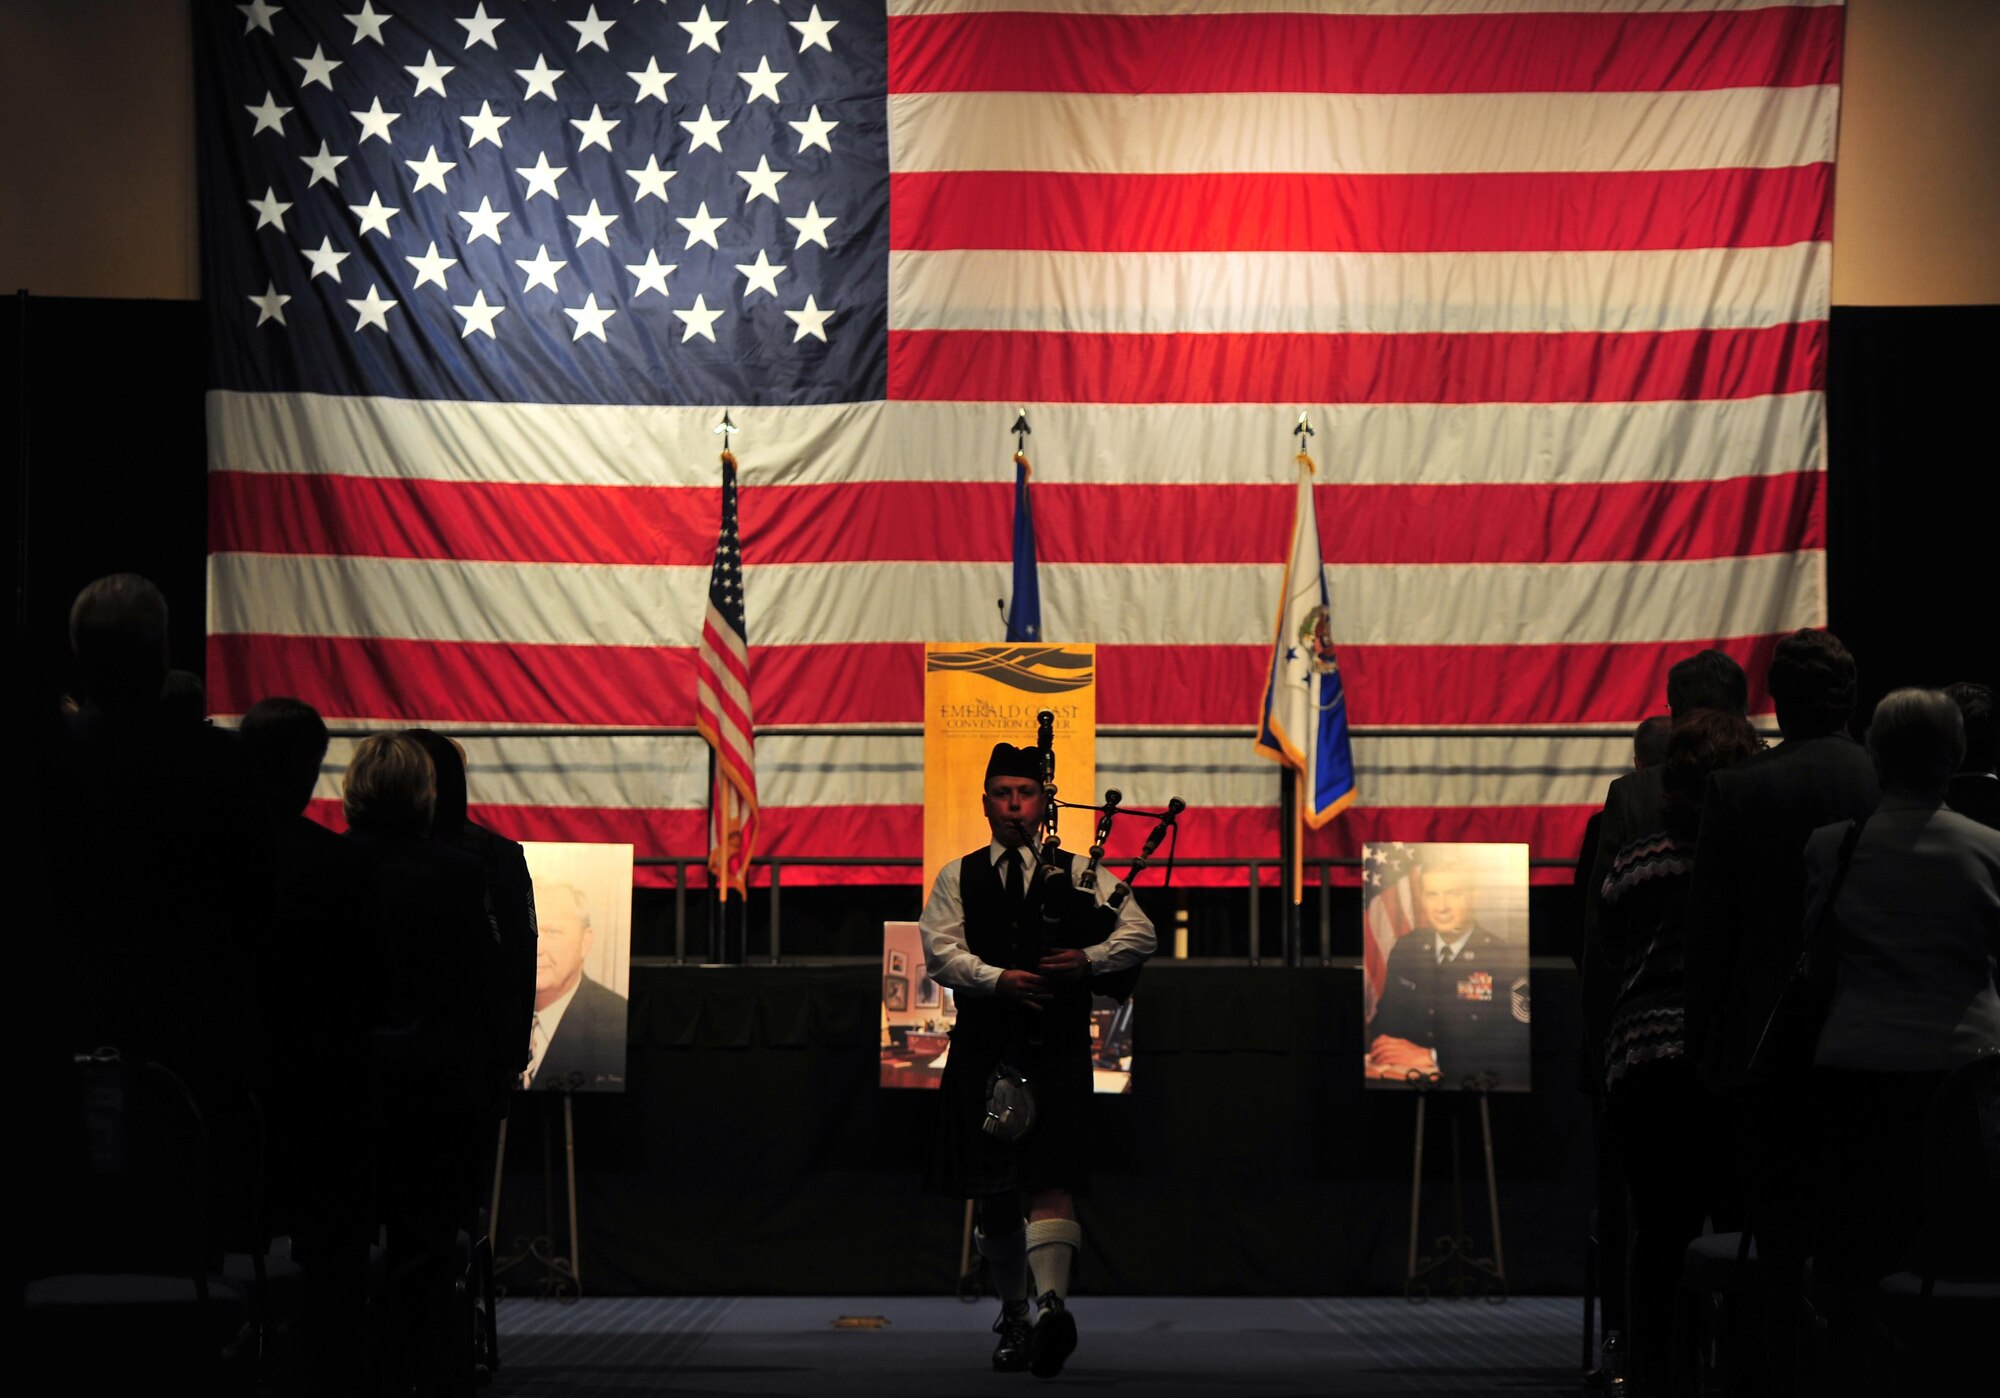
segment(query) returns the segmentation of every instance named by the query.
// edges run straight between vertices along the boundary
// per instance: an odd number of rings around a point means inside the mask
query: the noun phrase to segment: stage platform
[[[1152,1398],[1319,1395],[1530,1394],[1578,1393],[1582,1302],[1569,1298],[1518,1298],[1500,1305],[1474,1300],[1435,1300],[1420,1306],[1394,1299],[1086,1297],[1075,1301],[1081,1345],[1056,1384],[1089,1393]],[[502,1302],[502,1369],[489,1392],[496,1398],[558,1398],[667,1391],[683,1395],[814,1395],[819,1398],[1019,1393],[1042,1388],[1029,1374],[993,1374],[988,1366],[994,1305],[930,1297],[684,1297]],[[873,1328],[841,1328],[843,1317],[883,1322]]]

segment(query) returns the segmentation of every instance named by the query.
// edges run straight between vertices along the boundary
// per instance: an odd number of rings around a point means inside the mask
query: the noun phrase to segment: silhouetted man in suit
[[[1785,1392],[1791,1380],[1790,1335],[1804,1258],[1806,1216],[1800,1183],[1813,1122],[1796,1097],[1760,1080],[1751,1068],[1752,1053],[1804,943],[1806,845],[1815,828],[1868,815],[1878,801],[1877,777],[1868,754],[1845,731],[1856,700],[1856,666],[1846,648],[1827,631],[1799,630],[1778,643],[1767,677],[1784,743],[1712,776],[1704,801],[1688,918],[1687,969],[1688,1048],[1706,1085],[1733,1097],[1738,1168],[1748,1223],[1758,1236],[1766,1342],[1774,1392]]]
[[[580,890],[565,882],[543,884],[537,895],[538,955],[534,1008],[530,1028],[530,1059],[522,1086],[555,1086],[573,1075],[583,1087],[622,1082],[625,1070],[627,999],[587,975],[583,967],[595,938],[590,910]]]
[[[1996,718],[1994,692],[1985,685],[1960,683],[1947,686],[1943,692],[1959,707],[1964,726],[1965,754],[1947,787],[1946,803],[1955,811],[1988,826],[2000,830],[2000,719]]]
[[[521,844],[469,819],[469,792],[465,753],[455,740],[427,728],[405,730],[430,754],[437,776],[437,801],[432,827],[432,839],[476,858],[484,875],[486,909],[500,948],[500,960],[487,1013],[493,1040],[507,1050],[499,1065],[504,1071],[493,1083],[492,1113],[496,1120],[506,1116],[511,1095],[528,1063],[531,1022],[536,994],[538,943],[534,890]]]
[[[259,958],[261,998],[276,1065],[268,1103],[270,1212],[275,1227],[294,1236],[294,1256],[302,1267],[307,1363],[316,1380],[335,1392],[360,1383],[372,1157],[369,1037],[381,1007],[356,994],[378,989],[375,980],[351,968],[381,966],[390,955],[382,919],[372,897],[370,863],[354,844],[305,816],[329,745],[327,729],[317,710],[297,699],[273,696],[254,704],[239,724],[242,745],[273,812],[277,862],[277,905]]]

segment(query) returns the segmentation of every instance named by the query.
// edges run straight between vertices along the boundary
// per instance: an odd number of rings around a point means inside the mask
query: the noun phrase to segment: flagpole
[[[727,963],[727,938],[722,919],[726,908],[722,883],[715,871],[713,853],[718,831],[717,821],[718,809],[717,787],[718,775],[716,751],[711,744],[708,754],[708,817],[707,832],[710,857],[708,864],[710,951],[710,960],[721,965]]]
[[[711,952],[716,962],[731,965],[738,963],[731,949],[741,944],[732,939],[729,926],[730,887],[728,880],[730,830],[725,829],[721,821],[723,813],[717,749],[710,743],[708,758],[708,772],[711,917]],[[724,487],[726,492],[726,471],[733,454],[733,436],[739,431],[726,409],[722,421],[711,431],[721,437],[721,456],[725,472]],[[722,848],[721,871],[717,871],[715,856],[718,840]]]

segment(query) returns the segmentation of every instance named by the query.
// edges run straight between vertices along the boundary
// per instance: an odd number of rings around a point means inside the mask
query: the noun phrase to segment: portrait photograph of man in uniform
[[[1039,751],[996,743],[986,766],[980,799],[992,840],[941,867],[919,922],[930,977],[953,993],[958,1011],[940,1091],[940,1112],[927,1169],[927,1183],[938,1193],[974,1201],[976,1246],[1001,1302],[992,1367],[1053,1376],[1077,1346],[1077,1324],[1066,1303],[1081,1236],[1074,1199],[1088,1188],[1093,1045],[1090,1032],[1093,986],[1129,994],[1129,978],[1156,948],[1154,927],[1128,889],[1106,871],[1085,889],[1089,860],[1065,851],[1044,867],[1033,844],[1047,810]]]
[[[1365,1070],[1370,1087],[1428,1083],[1448,1089],[1474,1085],[1490,1091],[1529,1091],[1530,1005],[1527,933],[1527,847],[1510,844],[1367,845],[1364,855],[1364,993],[1368,995]]]
[[[630,846],[531,845],[526,846],[534,880],[538,947],[533,1020],[530,1027],[530,1061],[522,1076],[521,1087],[622,1091],[625,1077],[628,996],[624,993],[629,956],[629,917],[619,917],[619,897],[629,909]],[[597,851],[625,851],[623,884],[613,883],[616,873],[595,867],[607,862]]]

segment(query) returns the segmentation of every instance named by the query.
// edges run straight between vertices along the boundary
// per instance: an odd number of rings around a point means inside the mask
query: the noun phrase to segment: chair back
[[[1909,1260],[1927,1286],[1939,1280],[2000,1280],[2000,1051],[1988,1050],[1957,1068],[1938,1089],[1927,1107],[1923,1129],[1923,1220]]]
[[[115,1049],[100,1049],[75,1060],[77,1093],[84,1131],[85,1166],[68,1184],[65,1271],[179,1276],[193,1279],[198,1294],[206,1297],[206,1279],[220,1256],[213,1207],[215,1158],[205,1115],[183,1078],[159,1063],[128,1064]]]

